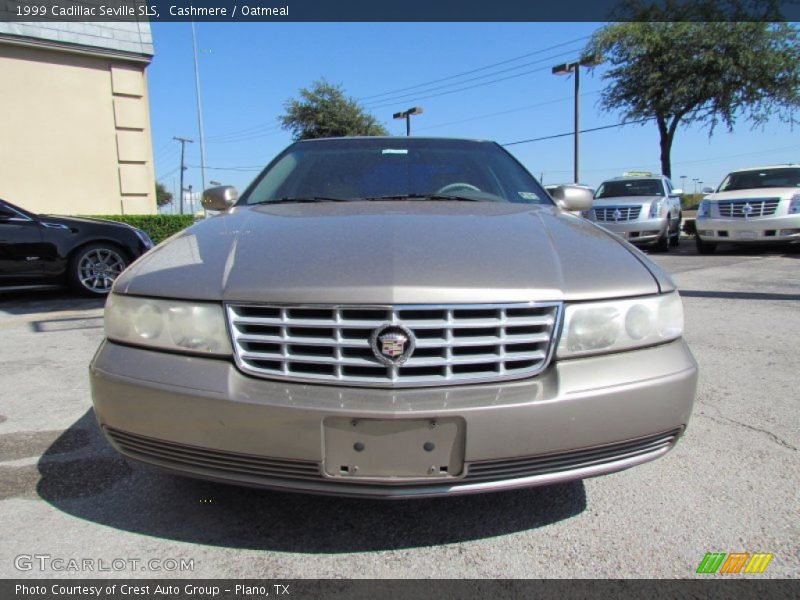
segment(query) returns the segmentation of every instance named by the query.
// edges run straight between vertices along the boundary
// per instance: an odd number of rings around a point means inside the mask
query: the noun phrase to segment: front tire
[[[671,247],[679,247],[680,242],[682,215],[679,213],[676,224],[674,233],[672,235],[669,242]]]
[[[653,251],[658,252],[668,252],[670,245],[670,234],[671,236],[668,225],[663,234],[653,246]]]
[[[75,251],[69,262],[67,277],[70,287],[79,294],[94,297],[102,297],[108,294],[114,282],[130,262],[125,252],[116,244],[101,242],[86,245]]]
[[[696,233],[695,240],[698,253],[706,255],[715,253],[716,248],[717,244],[712,242],[704,242]]]

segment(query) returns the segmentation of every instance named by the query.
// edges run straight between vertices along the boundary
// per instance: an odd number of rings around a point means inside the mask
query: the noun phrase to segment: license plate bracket
[[[733,232],[735,238],[742,239],[755,239],[757,236],[756,232],[751,230],[739,230]]]
[[[460,475],[463,470],[464,457],[465,424],[463,419],[457,417],[422,419],[361,419],[330,417],[323,422],[324,472],[327,477],[346,479],[409,480],[451,479]]]

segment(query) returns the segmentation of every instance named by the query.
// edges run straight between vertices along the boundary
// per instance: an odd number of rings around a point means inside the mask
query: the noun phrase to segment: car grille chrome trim
[[[597,207],[593,208],[595,220],[607,222],[619,222],[637,220],[641,214],[642,205],[628,206],[615,206]]]
[[[534,376],[546,368],[554,350],[553,340],[560,325],[562,302],[536,303],[427,305],[304,305],[300,306],[243,304],[228,304],[226,308],[237,366],[245,372],[262,377],[293,381],[359,386],[390,387],[430,386],[499,381]],[[373,354],[369,338],[375,330],[386,325],[402,325],[414,335],[415,349],[406,362],[399,366],[385,365]]]
[[[190,466],[228,473],[254,476],[296,479],[322,479],[320,468],[318,462],[270,458],[210,449],[165,441],[105,427],[106,434],[126,453],[142,460],[154,460],[179,466]]]
[[[181,470],[190,468],[212,477],[257,482],[262,478],[266,486],[271,481],[309,481],[339,489],[367,485],[375,485],[374,481],[349,480],[345,482],[327,480],[322,474],[320,462],[267,457],[211,449],[157,439],[104,426],[104,431],[122,452],[130,457],[166,468]],[[606,465],[639,457],[645,457],[669,450],[678,441],[683,428],[670,431],[616,443],[561,452],[517,458],[470,462],[465,464],[466,475],[447,484],[452,488],[550,475]],[[442,484],[438,482],[418,482],[403,484],[410,488],[434,487]],[[387,485],[400,486],[398,481],[385,481]]]
[[[630,458],[668,448],[675,444],[681,432],[681,428],[671,431],[618,443],[564,452],[528,457],[476,462],[469,464],[465,482],[488,481],[528,477],[595,466]]]
[[[717,204],[720,217],[729,218],[752,218],[775,215],[781,198],[761,198],[759,199],[749,199],[730,201],[722,201]]]

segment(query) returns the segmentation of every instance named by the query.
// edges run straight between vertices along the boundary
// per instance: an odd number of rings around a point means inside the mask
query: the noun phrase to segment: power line
[[[384,98],[371,104],[386,102],[392,104],[411,94],[406,94],[394,99],[382,97],[392,95],[409,90],[423,88],[443,81],[447,81],[489,69],[579,42],[587,39],[591,36],[584,36],[508,59],[452,75],[432,80],[419,84],[359,98],[359,101],[376,98]],[[267,122],[238,130],[206,138],[205,142],[218,143],[231,143],[250,140],[271,135],[281,129],[281,125]],[[472,79],[458,82],[419,92],[425,93],[448,87],[452,85],[461,85],[465,83],[486,77],[491,77],[506,72],[541,62],[552,60],[552,57],[541,61],[534,61]],[[553,56],[558,58],[564,55],[574,53],[574,50]],[[478,86],[471,86],[463,89],[471,89]],[[426,99],[434,96],[426,96],[419,99]],[[485,82],[488,85],[495,82]],[[384,106],[375,106],[376,109]],[[452,92],[463,91],[459,89]],[[530,72],[518,74],[524,75]]]
[[[271,136],[282,132],[276,128],[277,129],[271,130],[266,130],[262,133],[258,133],[250,135],[227,139],[214,140],[209,143],[219,144],[223,144],[234,143],[253,140]],[[207,142],[210,140],[206,140]]]
[[[566,101],[575,99],[573,95],[546,101],[538,103],[490,113],[485,114],[454,121],[426,126],[417,128],[419,130],[426,130],[478,120],[512,113]],[[599,94],[600,90],[581,94],[581,97]]]
[[[654,119],[653,117],[643,119],[627,121],[615,124],[579,130],[578,133],[585,133],[614,128],[632,124],[638,124],[650,121]],[[517,141],[501,144],[501,146],[510,146],[520,144],[540,141],[570,136],[574,135],[575,131],[570,131],[570,132]]]
[[[432,80],[426,82],[389,91],[378,94],[369,95],[357,99],[362,101],[385,96],[390,96],[396,93],[427,86],[433,84],[454,79],[499,66],[525,58],[539,54],[581,41],[588,39],[591,36],[584,36],[579,38],[558,44],[529,53],[488,65],[452,75]]]
[[[248,166],[235,166],[219,167],[205,166],[206,169],[214,170],[243,171],[259,171],[263,169],[265,165],[252,165]],[[187,165],[188,168],[200,168],[200,165]]]
[[[500,78],[468,86],[462,87],[447,91],[421,96],[416,96],[413,94],[407,94],[402,97],[390,99],[377,105],[367,106],[371,110],[392,106],[398,102],[405,102],[405,97],[410,97],[409,102],[431,98],[485,86],[530,74],[545,71],[550,71],[551,67],[547,66],[542,68],[530,70]],[[454,85],[460,85],[467,82],[496,75],[508,71],[506,70],[451,84],[448,84],[420,92],[425,93]],[[553,60],[569,55],[574,55],[574,50],[555,55],[536,61],[524,65],[529,66],[535,64],[548,63]]]
[[[230,138],[235,138],[275,130],[279,129],[281,124],[269,123],[264,123],[241,130],[209,137],[206,141],[213,141],[218,142],[226,140]]]
[[[157,179],[157,181],[162,181],[170,176],[176,172],[181,168],[179,167],[175,167],[175,168],[162,175],[162,176]]]

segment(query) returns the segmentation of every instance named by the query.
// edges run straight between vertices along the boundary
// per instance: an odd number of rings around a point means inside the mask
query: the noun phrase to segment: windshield
[[[719,192],[762,188],[781,187],[800,187],[800,168],[774,168],[730,173],[721,184],[718,190]]]
[[[629,179],[627,180],[612,180],[604,182],[598,189],[594,198],[607,198],[633,196],[664,196],[664,190],[660,179]]]
[[[552,205],[552,201],[532,176],[510,155],[496,144],[485,142],[412,138],[343,138],[337,139],[301,142],[292,145],[274,160],[243,194],[240,204],[256,204],[283,201],[305,200],[422,199],[441,200],[458,199]]]

